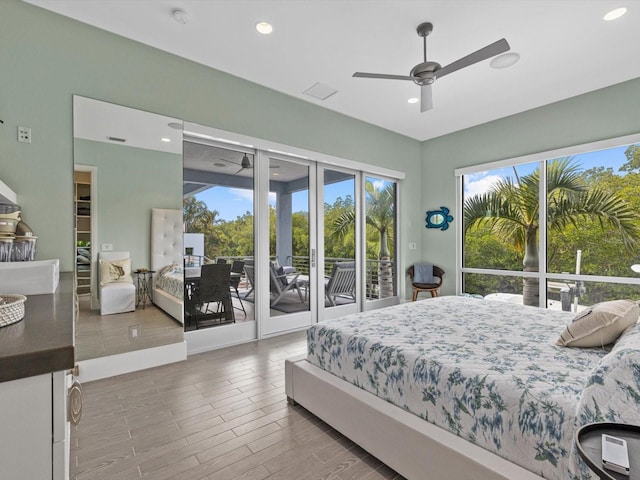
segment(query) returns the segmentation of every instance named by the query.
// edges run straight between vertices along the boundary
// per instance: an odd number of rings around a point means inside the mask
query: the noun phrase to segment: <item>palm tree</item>
[[[216,210],[209,210],[205,202],[197,200],[194,196],[190,196],[183,199],[183,220],[186,233],[205,233],[210,226],[220,222],[218,218],[219,212]]]
[[[395,191],[394,184],[388,181],[382,189],[377,189],[372,182],[366,180],[365,185],[366,203],[366,223],[377,231],[379,235],[378,264],[378,272],[379,298],[385,298],[393,295],[393,264],[389,247],[389,240],[393,239],[395,215]],[[355,226],[355,210],[349,210],[338,217],[334,222],[331,236],[339,240],[343,239]]]
[[[486,226],[505,242],[512,242],[517,252],[524,253],[523,264],[525,272],[539,272],[538,242],[539,220],[539,191],[540,177],[538,168],[530,174],[520,178],[514,168],[515,179],[509,178],[504,179],[495,184],[489,192],[466,199],[464,203],[464,228],[466,233],[473,228]],[[582,219],[592,219],[603,228],[608,225],[620,234],[626,248],[631,249],[637,245],[640,235],[638,224],[639,215],[622,199],[615,193],[607,192],[598,188],[587,188],[581,178],[578,165],[570,158],[564,157],[549,162],[547,170],[547,222],[549,230],[561,231],[569,225],[577,226]],[[537,306],[539,303],[539,291],[538,278],[523,278],[523,304]]]

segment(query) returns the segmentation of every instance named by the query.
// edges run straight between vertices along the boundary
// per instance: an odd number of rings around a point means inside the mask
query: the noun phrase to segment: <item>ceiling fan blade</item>
[[[509,51],[510,47],[507,41],[503,38],[491,44],[455,61],[454,62],[439,69],[435,73],[437,78],[440,78],[446,75],[461,69],[500,54]]]
[[[384,79],[401,80],[412,80],[410,81],[420,80],[419,77],[398,75],[381,74],[371,73],[357,72],[353,74],[353,77],[364,78]]]
[[[422,113],[429,110],[433,109],[432,89],[432,85],[421,85],[421,91],[420,112]]]
[[[234,176],[243,171],[244,170],[246,169],[244,167],[240,167],[237,171],[233,173]]]

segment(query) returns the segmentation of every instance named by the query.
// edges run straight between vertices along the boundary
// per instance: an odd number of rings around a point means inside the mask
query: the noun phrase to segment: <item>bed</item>
[[[184,324],[183,293],[183,276],[182,272],[183,262],[183,227],[182,210],[164,209],[153,208],[152,212],[151,231],[151,267],[156,273],[153,277],[153,303],[170,315],[180,323]]]
[[[315,325],[308,330],[308,355],[286,361],[286,391],[290,401],[298,403],[409,479],[453,478],[460,479],[594,479],[574,448],[573,437],[579,426],[595,421],[622,421],[640,425],[640,326],[630,327],[611,349],[557,347],[554,342],[573,315],[569,312],[554,311],[462,297],[439,297],[345,317]]]

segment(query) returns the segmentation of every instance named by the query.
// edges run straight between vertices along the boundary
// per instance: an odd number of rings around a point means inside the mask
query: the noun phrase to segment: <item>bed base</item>
[[[179,299],[160,289],[154,287],[153,292],[153,303],[175,319],[181,324],[184,324],[184,315],[183,302]]]
[[[485,480],[542,480],[539,476],[381,399],[309,363],[304,355],[285,360],[285,385],[288,402],[300,405],[337,430],[397,472],[409,479],[435,479],[449,478],[460,480],[475,480],[481,478]]]

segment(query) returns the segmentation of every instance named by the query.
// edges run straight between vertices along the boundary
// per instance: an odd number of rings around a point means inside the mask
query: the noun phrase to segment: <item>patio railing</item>
[[[380,299],[379,265],[383,261],[372,259],[366,259],[366,290],[365,295],[368,300]],[[309,256],[291,256],[286,259],[286,264],[295,267],[296,271],[303,275],[309,275]],[[354,258],[342,258],[332,257],[330,258],[325,258],[324,267],[324,276],[330,276],[334,262],[354,261]],[[393,292],[397,292],[397,267],[393,259],[391,262],[391,278],[390,280],[393,284]],[[250,257],[242,256],[219,256],[215,259],[224,259],[228,262],[235,260],[243,260]],[[276,257],[271,257],[271,261],[276,261]]]

